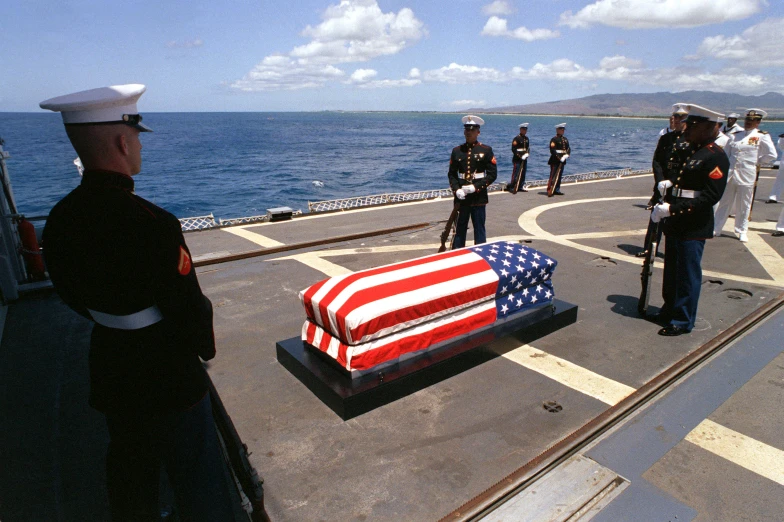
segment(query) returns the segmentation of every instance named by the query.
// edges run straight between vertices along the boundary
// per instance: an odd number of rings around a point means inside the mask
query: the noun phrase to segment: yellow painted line
[[[686,440],[710,452],[746,469],[784,486],[784,451],[773,447],[706,419],[686,436]]]
[[[238,226],[222,228],[221,230],[243,238],[263,247],[268,248],[282,246],[285,244],[257,233],[246,230],[245,225],[242,226]]]
[[[749,240],[745,245],[749,251],[772,278],[779,282],[784,282],[784,261],[777,251],[770,246],[765,240],[763,240],[760,233],[755,231],[749,230],[747,234]]]
[[[635,391],[634,388],[612,380],[565,360],[537,349],[527,344],[525,344],[503,354],[503,357],[571,388],[579,392],[594,398],[609,405],[614,405]],[[506,344],[518,342],[512,338],[507,338]]]
[[[521,215],[518,221],[519,226],[537,239],[544,240],[586,252],[616,260],[641,266],[641,260],[631,255],[620,254],[614,251],[610,251],[580,244],[548,232],[541,228],[537,222],[538,216],[547,211],[564,206],[584,203],[601,202],[605,204],[612,201],[642,199],[648,200],[649,196],[623,196],[619,197],[597,198],[561,202],[544,205],[531,209]],[[721,278],[754,284],[784,288],[784,281],[758,278],[713,271],[709,270],[703,270],[704,276]],[[654,266],[659,269],[660,264]]]
[[[291,260],[295,260],[323,273],[330,277],[352,273],[353,271],[342,266],[323,259],[321,253],[304,253],[285,257],[266,260],[268,261]]]

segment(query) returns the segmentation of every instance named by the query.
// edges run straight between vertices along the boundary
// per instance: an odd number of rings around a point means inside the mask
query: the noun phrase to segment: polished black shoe
[[[678,326],[671,324],[663,328],[658,331],[658,334],[664,336],[677,336],[690,333],[690,331]]]
[[[784,236],[784,231],[774,231],[772,234],[773,237],[777,237]]]
[[[779,202],[776,200],[769,199],[764,203],[769,204],[775,204]]]
[[[556,191],[552,194],[560,196],[565,195],[564,193],[559,191]]]
[[[646,257],[647,253],[647,251],[643,250],[644,251],[640,251],[635,254],[635,257],[641,258]]]

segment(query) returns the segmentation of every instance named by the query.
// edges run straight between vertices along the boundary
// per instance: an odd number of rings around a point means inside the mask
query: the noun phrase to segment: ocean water
[[[156,131],[142,135],[143,159],[142,172],[135,177],[137,194],[183,218],[213,213],[218,219],[264,214],[267,208],[286,206],[307,211],[307,202],[354,196],[448,187],[447,174],[451,149],[463,142],[461,115],[425,113],[308,113],[145,113],[143,121]],[[528,121],[531,155],[528,161],[528,180],[548,177],[549,139],[555,134],[554,125],[565,120],[572,153],[564,174],[623,168],[649,168],[660,129],[667,125],[666,120],[487,115],[478,140],[493,147],[498,163],[500,181],[509,181],[512,168],[511,142],[518,131],[517,124]],[[81,182],[73,161],[76,156],[67,139],[59,115],[44,113],[0,113],[0,134],[11,157],[7,162],[19,211],[30,216],[46,215],[55,203]],[[774,123],[762,126],[775,136],[784,131],[784,123]]]

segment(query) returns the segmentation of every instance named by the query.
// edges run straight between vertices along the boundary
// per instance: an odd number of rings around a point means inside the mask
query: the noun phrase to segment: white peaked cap
[[[146,90],[146,86],[141,84],[126,84],[92,89],[60,96],[43,101],[39,104],[41,108],[61,113],[64,124],[126,123],[136,127],[141,131],[152,131],[142,123],[137,108],[137,101]]]
[[[727,117],[728,119],[732,118],[737,119],[739,118],[739,114],[737,113],[730,113]]]
[[[523,123],[519,125],[519,128],[528,128],[529,124],[530,123]]]
[[[755,119],[761,119],[767,117],[767,112],[761,109],[751,108],[746,110],[746,117],[749,117]]]
[[[560,128],[564,128],[566,127],[566,123],[562,123],[555,125],[556,130],[557,129]]]
[[[477,116],[473,115],[467,115],[462,118],[462,123],[465,125],[472,125],[481,126],[485,123],[483,119]]]
[[[687,104],[683,103],[677,103],[672,106],[672,114],[675,115],[675,114],[682,115],[688,114],[688,109],[686,108]]]
[[[716,112],[700,106],[692,104],[685,104],[685,107],[688,111],[687,122],[697,123],[707,121],[716,122],[720,122],[724,121],[724,114]]]

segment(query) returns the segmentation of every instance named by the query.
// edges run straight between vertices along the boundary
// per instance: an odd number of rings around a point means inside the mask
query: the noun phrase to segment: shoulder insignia
[[[709,174],[709,178],[716,180],[720,179],[723,177],[723,173],[717,165]]]
[[[178,272],[184,276],[190,273],[192,266],[192,264],[190,256],[186,249],[181,245],[179,248]]]
[[[762,134],[768,134],[768,131],[760,130],[758,131]]]
[[[494,156],[491,161],[492,164],[497,164],[496,158]]]
[[[556,146],[554,141],[551,141],[550,146],[550,147],[554,147]]]

